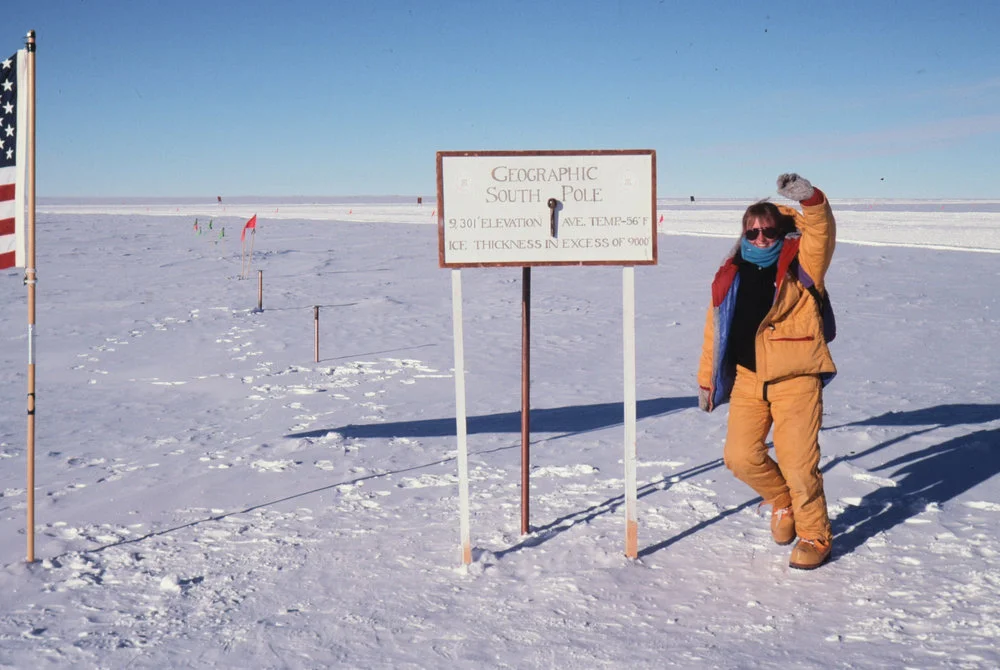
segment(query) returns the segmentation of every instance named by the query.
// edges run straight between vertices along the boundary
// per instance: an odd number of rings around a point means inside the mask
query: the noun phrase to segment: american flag
[[[0,62],[0,269],[23,266],[25,261],[23,187],[24,189],[25,147],[19,130],[25,126],[25,105],[18,102],[19,89],[25,79],[26,67],[25,54],[23,50]]]

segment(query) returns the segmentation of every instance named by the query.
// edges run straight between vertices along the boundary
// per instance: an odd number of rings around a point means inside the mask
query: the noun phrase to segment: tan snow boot
[[[789,545],[796,537],[795,526],[791,506],[778,509],[772,508],[770,523],[772,536],[775,542],[780,545]]]
[[[831,542],[820,539],[811,540],[801,539],[793,549],[790,557],[789,566],[793,568],[807,570],[818,568],[829,560],[832,550]]]

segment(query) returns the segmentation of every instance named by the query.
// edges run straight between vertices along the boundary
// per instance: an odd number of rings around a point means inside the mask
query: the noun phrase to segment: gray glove
[[[777,192],[784,197],[793,200],[801,202],[810,198],[814,195],[815,189],[809,181],[795,173],[786,173],[781,175],[777,179]]]
[[[715,408],[711,406],[710,390],[703,387],[699,387],[698,402],[700,409],[706,412],[710,412]]]

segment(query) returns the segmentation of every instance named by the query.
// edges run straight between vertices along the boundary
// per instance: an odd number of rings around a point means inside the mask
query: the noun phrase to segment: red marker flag
[[[256,223],[256,213],[247,221],[241,233],[241,241],[245,241],[246,231],[252,228],[255,233]]]

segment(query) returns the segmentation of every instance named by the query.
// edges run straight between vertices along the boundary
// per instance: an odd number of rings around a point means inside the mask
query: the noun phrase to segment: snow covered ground
[[[227,199],[224,204],[171,201],[42,202],[38,210],[36,563],[25,563],[26,300],[21,269],[0,272],[0,667],[465,668],[748,668],[994,668],[1000,666],[1000,358],[996,351],[1000,316],[1000,205],[996,202],[835,200],[840,242],[827,281],[839,320],[833,352],[841,373],[826,390],[823,469],[836,539],[833,562],[811,573],[787,568],[789,548],[774,546],[754,495],[721,465],[726,410],[707,415],[697,410],[695,372],[710,278],[733,241],[745,201],[663,201],[658,266],[637,268],[639,559],[624,557],[621,268],[535,268],[532,281],[532,533],[520,535],[520,269],[463,269],[474,563],[460,562],[450,270],[439,269],[434,204],[409,198]],[[252,279],[241,282],[239,228],[253,212],[259,220]],[[314,310],[320,306],[320,362],[314,362]],[[257,312],[257,270],[263,270],[263,312]]]

